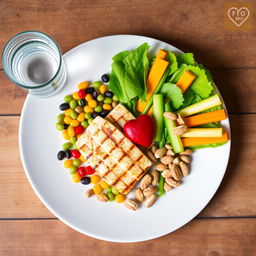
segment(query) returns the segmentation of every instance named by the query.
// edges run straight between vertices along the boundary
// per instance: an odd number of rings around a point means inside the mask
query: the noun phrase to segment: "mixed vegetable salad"
[[[62,132],[63,138],[68,141],[63,144],[63,149],[56,154],[59,160],[65,159],[64,166],[69,170],[74,182],[80,182],[84,185],[94,184],[94,186],[86,192],[86,198],[96,194],[98,199],[103,202],[112,201],[123,202],[128,209],[137,210],[139,203],[145,202],[145,207],[150,207],[156,200],[160,196],[181,184],[181,179],[189,174],[189,166],[193,150],[201,148],[221,146],[228,141],[228,135],[222,127],[220,121],[227,118],[226,112],[222,107],[222,103],[218,93],[214,90],[212,78],[210,72],[201,64],[196,63],[192,53],[176,54],[165,49],[160,49],[155,57],[149,57],[149,45],[145,43],[132,51],[124,51],[117,54],[113,57],[112,68],[110,75],[106,74],[102,75],[101,81],[92,82],[84,81],[78,85],[78,91],[66,96],[63,103],[59,106],[62,113],[57,116],[56,128]],[[86,130],[99,117],[106,119],[114,108],[118,109],[114,115],[122,115],[118,112],[128,113],[126,121],[116,124],[130,141],[138,145],[147,156],[155,165],[155,169],[149,173],[145,170],[145,176],[135,179],[133,187],[140,178],[140,187],[135,190],[134,195],[135,199],[126,199],[126,193],[121,193],[113,184],[106,181],[105,177],[98,172],[96,168],[87,165],[88,159],[79,148],[79,138],[85,136]],[[115,142],[115,136],[107,135]]]

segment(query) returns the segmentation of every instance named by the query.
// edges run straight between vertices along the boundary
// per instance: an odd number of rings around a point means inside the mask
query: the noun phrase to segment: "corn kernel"
[[[91,178],[91,182],[92,184],[96,184],[100,182],[101,178],[99,175],[95,174],[96,175],[92,175]]]
[[[102,193],[103,189],[100,184],[96,184],[95,186],[94,184],[93,190],[95,194],[99,194]]]
[[[111,110],[112,108],[113,107],[109,104],[103,104],[103,109],[106,110]]]
[[[67,159],[66,161],[65,159],[64,166],[64,167],[68,169],[72,167],[73,165],[73,163],[71,159]]]
[[[86,161],[83,155],[81,155],[80,158],[81,161],[84,162]]]
[[[79,86],[77,86],[79,90],[82,89],[86,89],[90,84],[90,82],[86,81],[84,81],[79,84],[77,85]]]
[[[68,129],[67,131],[66,129],[62,131],[62,135],[65,140],[69,140],[70,138],[69,134],[68,133]]]
[[[92,99],[92,95],[90,94],[86,94],[85,99],[87,101],[91,100]]]
[[[78,94],[78,92],[74,92],[72,96],[73,96],[73,99],[77,100],[81,99]]]
[[[85,112],[88,113],[92,113],[95,111],[89,106],[85,106],[84,109]]]
[[[102,94],[104,94],[107,90],[107,89],[106,85],[101,85],[99,88],[99,92]]]
[[[64,114],[66,115],[64,116],[70,116],[70,114],[72,110],[71,108],[66,110],[65,110]]]
[[[85,119],[85,113],[80,113],[77,118],[77,119],[79,122],[83,122]]]
[[[72,178],[75,183],[76,183],[80,182],[81,178],[78,173],[76,173],[72,175]]]
[[[67,130],[68,132],[68,134],[71,138],[72,137],[76,134],[75,133],[73,126],[70,125]]]
[[[70,124],[71,125],[69,126],[76,127],[81,123],[77,120],[72,120]]]
[[[71,117],[67,116],[64,118],[64,123],[69,125],[70,124],[72,120]]]
[[[94,108],[97,106],[97,101],[92,99],[88,101],[88,103],[89,107]]]
[[[105,180],[101,180],[100,185],[101,185],[103,189],[105,189],[109,188],[109,186]]]
[[[122,203],[126,198],[126,196],[122,194],[118,194],[117,196],[116,194],[115,201],[118,203]]]

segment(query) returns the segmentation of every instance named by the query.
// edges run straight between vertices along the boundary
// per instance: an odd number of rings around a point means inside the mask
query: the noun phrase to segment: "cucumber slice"
[[[166,126],[168,134],[169,139],[171,144],[173,148],[174,153],[179,153],[184,151],[184,150],[180,137],[174,134],[173,133],[173,128],[177,127],[175,121],[168,119],[164,117],[165,126]],[[170,102],[166,102],[165,105],[165,112],[168,112],[172,111],[171,107]]]
[[[191,105],[182,109],[177,112],[181,114],[182,118],[183,117],[189,116],[203,111],[217,106],[221,105],[222,103],[218,94],[216,94],[206,99]]]
[[[163,117],[164,111],[164,102],[163,95],[161,94],[157,94],[153,96],[153,117],[155,121],[156,126],[155,128],[156,132],[155,133],[155,137],[154,141],[159,142],[161,141],[163,136],[164,130],[164,115]]]

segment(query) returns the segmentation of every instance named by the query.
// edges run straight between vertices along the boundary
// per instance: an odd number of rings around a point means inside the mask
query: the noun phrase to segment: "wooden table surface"
[[[226,174],[218,191],[207,207],[191,222],[169,235],[148,242],[121,244],[105,242],[88,237],[73,230],[54,217],[36,196],[26,178],[20,160],[18,146],[18,128],[21,110],[26,93],[13,85],[6,77],[0,65],[0,157],[0,256],[15,255],[23,256],[37,255],[51,256],[98,255],[156,255],[256,255],[256,165],[256,38],[255,23],[250,31],[227,30],[224,26],[224,1],[203,1],[131,0],[127,1],[117,0],[98,1],[84,0],[43,1],[39,0],[0,0],[0,53],[8,39],[17,33],[26,30],[38,30],[46,33],[55,38],[64,53],[79,44],[98,37],[115,34],[135,34],[153,37],[167,42],[185,51],[193,51],[198,61],[204,63],[211,71],[215,81],[223,96],[229,111],[232,130],[232,147],[230,160]],[[252,11],[251,18],[256,20]]]

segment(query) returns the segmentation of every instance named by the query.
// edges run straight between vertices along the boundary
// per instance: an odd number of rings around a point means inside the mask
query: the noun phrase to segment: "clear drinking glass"
[[[30,94],[40,97],[47,97],[54,94],[64,86],[66,79],[66,70],[64,61],[60,49],[54,40],[45,34],[37,31],[26,31],[16,35],[7,42],[2,54],[2,64],[5,72],[11,81],[20,87],[28,90]]]

